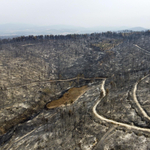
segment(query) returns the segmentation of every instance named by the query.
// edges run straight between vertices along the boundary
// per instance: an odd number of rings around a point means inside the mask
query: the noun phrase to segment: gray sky
[[[147,28],[150,28],[150,0],[0,0],[0,24],[11,23],[22,23],[38,25],[54,25],[59,24],[79,26],[87,27],[102,26],[127,26],[132,27],[139,26]]]

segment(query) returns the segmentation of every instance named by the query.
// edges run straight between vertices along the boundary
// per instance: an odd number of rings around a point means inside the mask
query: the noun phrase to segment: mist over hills
[[[148,30],[148,29],[141,27],[133,27],[135,28],[130,28],[127,30],[138,31],[143,31]]]
[[[26,24],[0,24],[0,34],[1,38],[7,38],[7,36],[10,37],[20,36],[25,35],[23,36],[32,35],[44,35],[51,34],[55,35],[62,34],[60,35],[73,34],[81,34],[97,32],[115,31],[129,30],[136,31],[144,31],[148,29],[141,27],[135,27],[133,28],[125,26],[121,27],[113,27],[109,26],[105,27],[103,26],[91,27],[87,28],[78,26],[64,25],[55,25],[45,26],[41,26]]]

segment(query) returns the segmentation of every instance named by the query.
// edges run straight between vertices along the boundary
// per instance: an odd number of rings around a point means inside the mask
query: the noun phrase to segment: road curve
[[[140,80],[140,81],[136,82],[133,90],[133,98],[136,104],[145,118],[148,118],[146,119],[150,120],[150,118],[141,106],[137,99],[136,93],[137,89],[137,87],[138,83],[147,77],[149,76],[149,74],[147,75]]]
[[[93,112],[96,117],[102,120],[116,125],[125,127],[129,129],[137,129],[135,130],[150,132],[150,129],[148,128],[143,128],[132,125],[127,124],[119,122],[109,119],[106,118],[98,114],[96,110],[97,105],[100,103],[104,96],[105,97],[106,96],[106,92],[104,87],[106,79],[104,79],[101,86],[101,89],[103,93],[103,97],[97,101],[93,108]],[[98,99],[98,98],[99,97],[95,98]]]

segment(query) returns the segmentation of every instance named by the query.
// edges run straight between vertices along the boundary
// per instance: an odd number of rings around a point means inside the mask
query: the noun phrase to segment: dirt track
[[[150,132],[150,129],[148,128],[143,128],[132,125],[127,124],[115,121],[115,120],[108,119],[104,117],[103,116],[98,114],[96,110],[96,108],[97,106],[106,95],[106,92],[104,87],[106,79],[104,79],[101,86],[101,89],[103,93],[103,97],[97,101],[93,108],[93,112],[97,118],[101,119],[102,120],[116,125],[125,127],[129,129],[137,129],[135,130]],[[142,108],[138,102],[139,101],[135,101],[138,106],[141,110],[143,110],[143,112],[145,115],[146,116],[149,118],[149,117],[143,109]],[[134,90],[133,94],[136,92],[137,86],[139,82],[136,82],[135,87],[134,85]],[[148,76],[148,75],[144,77],[141,79],[142,80]],[[136,98],[136,95],[134,95],[134,98]]]

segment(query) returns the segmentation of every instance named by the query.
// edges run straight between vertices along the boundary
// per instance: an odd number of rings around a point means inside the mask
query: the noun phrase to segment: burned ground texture
[[[93,108],[98,100],[102,101],[97,105],[96,110],[99,115],[117,122],[145,129],[150,129],[150,120],[144,116],[134,100],[134,85],[138,82],[136,94],[138,102],[145,112],[150,116],[149,106],[150,76],[148,76],[142,80],[143,77],[149,74],[150,68],[150,31],[145,32],[119,33],[111,33],[109,32],[100,34],[96,33],[92,34],[82,35],[42,37],[26,38],[21,37],[17,39],[0,41],[0,145],[0,149],[5,150],[11,149],[14,150],[26,149],[65,150],[81,150],[101,149],[108,150],[117,149],[122,150],[126,149],[133,150],[133,149],[146,150],[150,149],[150,135],[149,131],[144,131],[115,124],[106,121],[98,118],[93,112]],[[102,84],[106,78],[105,87],[106,93],[105,97],[101,88]]]

